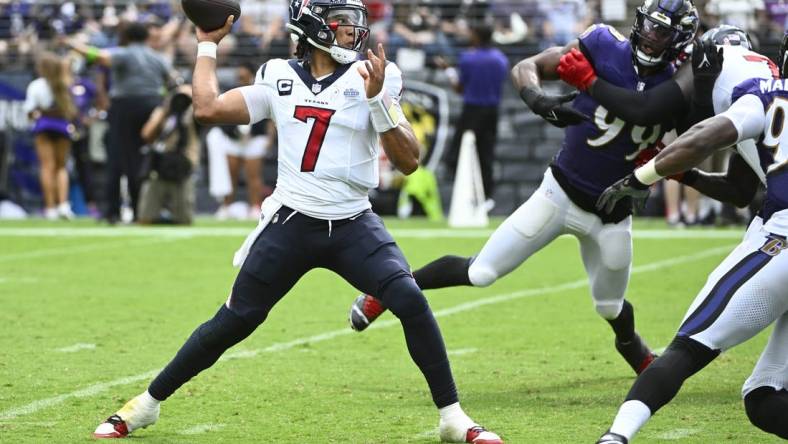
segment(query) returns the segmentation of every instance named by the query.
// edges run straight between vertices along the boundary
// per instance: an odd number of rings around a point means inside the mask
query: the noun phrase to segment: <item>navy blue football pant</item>
[[[378,295],[388,309],[401,321],[410,355],[426,378],[435,403],[439,408],[457,402],[457,394],[441,333],[425,298],[412,277],[407,261],[378,216],[369,210],[347,219],[332,222],[311,218],[283,206],[255,242],[236,279],[228,303],[222,306],[213,318],[197,328],[175,357],[150,385],[149,391],[155,399],[163,400],[194,376],[215,363],[224,351],[249,335],[264,321],[275,304],[311,269],[322,268],[334,271],[363,293]]]

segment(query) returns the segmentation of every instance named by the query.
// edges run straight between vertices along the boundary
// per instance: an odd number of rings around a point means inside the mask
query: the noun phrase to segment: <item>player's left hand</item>
[[[363,66],[358,66],[358,71],[364,80],[367,98],[372,98],[377,96],[382,90],[385,77],[386,61],[386,55],[382,44],[379,43],[377,56],[370,48],[367,51],[368,60],[364,61]]]
[[[632,199],[633,207],[638,210],[642,210],[645,206],[648,197],[650,192],[649,186],[644,184],[637,180],[633,173],[630,174],[616,182],[605,190],[598,199],[596,205],[597,210],[610,214],[621,199],[628,197]]]
[[[705,43],[696,39],[693,44],[692,59],[692,65],[695,87],[696,91],[703,90],[711,91],[715,82],[721,71],[724,59],[723,54],[723,48],[716,45],[712,42]]]

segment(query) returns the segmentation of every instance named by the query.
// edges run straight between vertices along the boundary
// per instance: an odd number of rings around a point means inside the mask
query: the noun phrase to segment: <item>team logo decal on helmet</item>
[[[367,22],[367,9],[361,0],[291,0],[290,7],[290,20],[286,26],[294,40],[328,52],[337,63],[344,64],[351,63],[357,60],[365,47],[369,34],[369,30]],[[352,33],[353,40],[350,45],[342,46],[337,41],[337,36],[339,32],[346,33]]]
[[[663,66],[673,61],[692,40],[699,26],[699,20],[695,6],[691,0],[647,0],[636,11],[636,18],[631,30],[630,39],[634,58],[640,66]]]
[[[752,42],[748,34],[740,28],[735,26],[723,24],[708,30],[702,35],[701,40],[705,43],[713,43],[717,45],[722,45],[741,46],[749,50],[752,50],[753,46]]]

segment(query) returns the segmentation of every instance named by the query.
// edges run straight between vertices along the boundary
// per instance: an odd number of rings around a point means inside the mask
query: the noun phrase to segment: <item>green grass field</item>
[[[230,259],[251,225],[202,222],[191,228],[102,227],[87,221],[57,225],[38,221],[0,224],[0,443],[88,442],[96,425],[144,388],[198,324],[209,318],[226,298],[235,274]],[[190,382],[163,405],[159,423],[133,434],[134,442],[166,443],[267,442],[308,443],[437,443],[437,415],[422,377],[408,357],[400,327],[388,313],[371,330],[358,334],[347,328],[346,313],[357,292],[339,277],[320,269],[305,276],[252,336],[228,352],[225,359]],[[492,287],[446,289],[427,293],[442,329],[465,410],[478,422],[501,434],[508,443],[593,443],[607,427],[633,380],[632,372],[614,350],[612,332],[593,310],[575,238],[562,237]],[[635,305],[638,330],[654,348],[665,347],[706,276],[738,242],[744,229],[667,231],[661,223],[636,221],[635,264],[627,298]],[[767,338],[764,333],[726,354],[686,383],[680,395],[650,422],[635,441],[639,443],[769,443],[778,441],[748,424],[739,393]],[[386,222],[414,268],[446,253],[473,254],[482,246],[490,230],[450,230],[424,221]]]

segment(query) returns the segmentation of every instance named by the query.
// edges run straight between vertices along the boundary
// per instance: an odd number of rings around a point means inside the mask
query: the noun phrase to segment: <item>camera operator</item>
[[[142,182],[138,220],[139,224],[149,224],[161,221],[161,211],[166,208],[171,213],[171,222],[177,224],[191,224],[193,217],[195,194],[195,185],[192,173],[199,163],[199,141],[193,115],[191,86],[185,85],[178,88],[161,106],[156,108],[142,129],[141,136],[148,145],[140,176]]]

